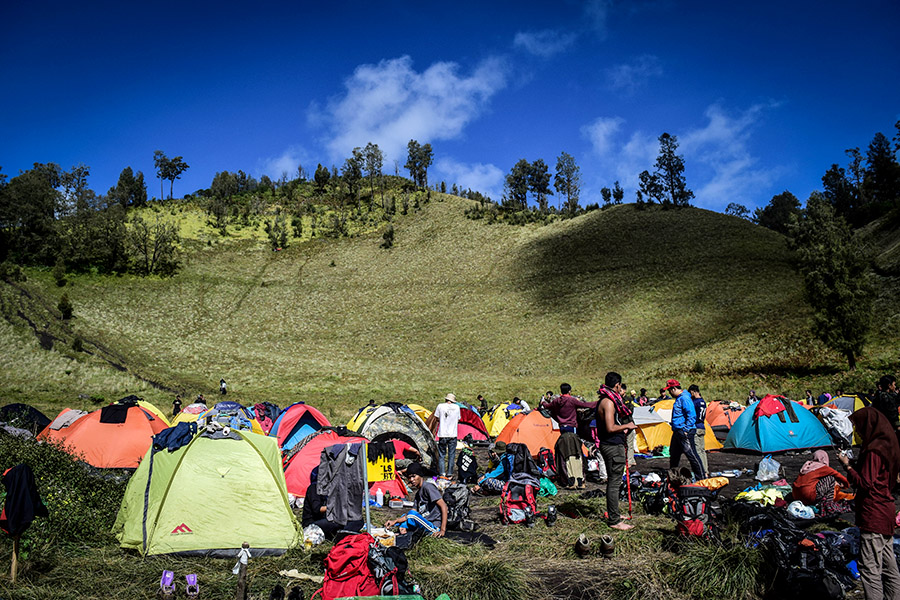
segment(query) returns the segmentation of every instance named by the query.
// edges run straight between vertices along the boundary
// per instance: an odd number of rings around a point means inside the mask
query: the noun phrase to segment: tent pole
[[[369,496],[368,477],[367,473],[368,469],[367,444],[363,441],[362,446],[363,469],[364,485],[363,503],[365,514],[365,525],[367,533],[371,534],[371,524],[369,502]]]

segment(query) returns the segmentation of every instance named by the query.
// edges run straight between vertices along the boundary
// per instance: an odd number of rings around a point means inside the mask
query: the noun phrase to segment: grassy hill
[[[654,388],[671,375],[707,386],[707,397],[739,397],[748,386],[799,394],[811,375],[832,383],[840,379],[841,358],[819,349],[806,330],[807,312],[783,237],[742,220],[699,209],[640,211],[628,204],[545,225],[513,226],[468,220],[462,215],[468,200],[439,195],[419,211],[395,218],[395,247],[385,251],[375,228],[351,238],[302,240],[277,253],[268,248],[260,225],[221,235],[188,206],[163,214],[178,221],[185,239],[184,269],[171,279],[80,275],[61,290],[47,271],[29,270],[27,282],[3,288],[4,313],[11,322],[44,332],[44,346],[53,341],[57,355],[39,350],[37,340],[4,323],[0,341],[17,349],[0,361],[0,398],[33,402],[49,411],[62,406],[90,405],[89,396],[109,398],[134,390],[167,406],[175,389],[191,397],[214,392],[220,376],[229,381],[231,394],[245,402],[271,400],[281,405],[302,399],[318,404],[339,421],[368,400],[398,399],[433,404],[448,391],[469,399],[481,392],[492,402],[517,395],[529,398],[566,380],[588,396],[607,370],[620,370],[629,386]],[[865,361],[890,361],[892,327],[878,331]],[[54,307],[63,290],[74,304],[76,319],[62,324]],[[87,354],[70,351],[74,337],[80,337]]]

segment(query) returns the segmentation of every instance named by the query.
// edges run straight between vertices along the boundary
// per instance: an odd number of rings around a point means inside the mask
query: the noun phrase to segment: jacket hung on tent
[[[252,556],[281,554],[296,544],[298,537],[295,519],[289,504],[279,449],[274,439],[245,431],[215,432],[207,429],[173,452],[149,450],[129,482],[113,529],[122,547],[135,550],[144,555],[174,554],[187,556],[198,555],[221,557],[237,556],[243,542],[248,542]]]

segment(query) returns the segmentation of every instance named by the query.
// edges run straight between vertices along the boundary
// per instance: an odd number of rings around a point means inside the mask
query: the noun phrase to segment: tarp
[[[232,431],[230,437],[214,439],[201,434],[174,452],[148,452],[129,482],[113,529],[122,547],[135,550],[144,555],[174,554],[190,555],[235,556],[244,542],[249,542],[251,555],[282,554],[297,543],[298,535],[295,519],[289,504],[279,449],[274,439],[245,431]]]
[[[76,421],[68,427],[53,432],[49,426],[37,438],[58,442],[71,454],[82,459],[90,465],[101,468],[135,468],[150,446],[153,435],[167,428],[166,424],[151,413],[138,406],[131,406],[126,413],[125,421],[121,423],[101,423],[102,409],[94,411]]]
[[[832,446],[832,440],[825,428],[813,414],[801,404],[782,398],[778,398],[786,410],[767,416],[756,416],[756,410],[752,407],[744,411],[734,424],[723,445],[727,449],[740,449],[763,453],[769,453]],[[758,404],[764,402],[764,397]]]
[[[298,402],[287,407],[277,418],[268,435],[276,438],[279,446],[283,450],[289,450],[304,438],[312,433],[330,425],[328,419],[317,409],[302,402]]]

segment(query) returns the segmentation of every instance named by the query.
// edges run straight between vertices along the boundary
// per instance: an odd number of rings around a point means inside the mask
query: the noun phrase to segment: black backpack
[[[541,470],[535,463],[531,455],[529,448],[525,444],[517,443],[511,443],[507,445],[507,454],[513,455],[512,468],[512,474],[520,473],[524,473],[538,477],[542,476]]]
[[[463,483],[452,483],[443,492],[442,496],[447,506],[448,513],[447,518],[447,529],[460,529],[462,523],[468,519],[470,513],[469,500],[469,490]]]
[[[379,544],[374,544],[369,548],[368,559],[368,565],[380,587],[380,595],[385,596],[407,595],[415,593],[413,582],[407,580],[408,570],[408,561],[404,550],[396,547],[385,548]]]
[[[457,460],[458,478],[461,483],[476,483],[478,476],[478,465],[477,460],[471,450],[465,449],[460,454]]]

